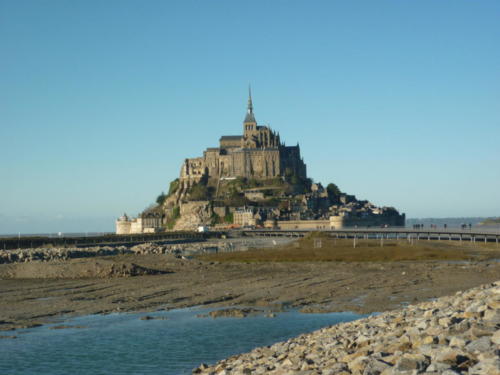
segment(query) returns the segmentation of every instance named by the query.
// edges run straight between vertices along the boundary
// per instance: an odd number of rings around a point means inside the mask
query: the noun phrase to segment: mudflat
[[[500,251],[494,246],[472,247],[428,243],[425,248],[411,247],[402,244],[386,245],[384,251],[372,244],[360,244],[354,249],[350,243],[322,241],[320,249],[307,250],[311,244],[317,245],[317,239],[300,240],[298,245],[289,244],[279,249],[220,254],[184,259],[168,254],[121,255],[40,262],[0,264],[0,330],[8,330],[62,320],[69,316],[117,312],[148,311],[202,305],[206,307],[231,306],[254,306],[276,310],[290,307],[299,308],[304,312],[329,311],[353,311],[366,313],[394,309],[406,304],[432,299],[483,284],[500,280]],[[308,250],[310,257],[299,255]]]

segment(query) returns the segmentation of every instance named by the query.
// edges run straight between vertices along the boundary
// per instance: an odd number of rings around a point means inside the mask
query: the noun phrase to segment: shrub
[[[178,190],[179,186],[179,179],[177,178],[171,182],[169,187],[168,196],[172,195],[173,194]]]
[[[233,213],[230,212],[225,215],[224,220],[227,223],[233,223]]]
[[[176,223],[176,222],[180,216],[180,208],[181,207],[177,206],[173,208],[171,216],[167,219],[166,223],[166,227],[169,229],[173,229]]]
[[[192,186],[189,190],[189,200],[196,201],[210,200],[213,193],[214,188],[208,186],[201,181],[200,182]]]

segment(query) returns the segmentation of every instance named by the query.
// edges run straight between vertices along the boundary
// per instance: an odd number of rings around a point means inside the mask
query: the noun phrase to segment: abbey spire
[[[251,88],[249,84],[249,93],[248,104],[247,109],[249,113],[253,113],[253,106],[251,94]]]
[[[244,121],[245,126],[245,130],[255,130],[257,124],[253,113],[253,106],[251,94],[251,88],[249,85],[249,94],[247,108],[247,112]]]

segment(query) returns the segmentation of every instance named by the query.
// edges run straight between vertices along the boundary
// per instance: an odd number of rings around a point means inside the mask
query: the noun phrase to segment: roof
[[[142,213],[143,214],[157,213],[161,213],[162,211],[161,205],[157,204],[153,204],[145,209]]]
[[[248,111],[245,117],[244,122],[245,123],[256,123],[256,121],[253,112],[249,111]]]
[[[240,135],[236,136],[221,136],[220,140],[241,140],[242,136]]]

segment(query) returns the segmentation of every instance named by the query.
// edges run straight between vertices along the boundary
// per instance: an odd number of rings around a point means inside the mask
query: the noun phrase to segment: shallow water
[[[26,330],[19,330],[15,333],[19,338],[0,340],[0,374],[117,374],[191,374],[191,370],[202,362],[211,363],[235,354],[248,351],[258,346],[264,346],[333,324],[357,319],[364,316],[358,314],[350,313],[302,314],[295,311],[280,313],[274,318],[259,316],[243,318],[200,318],[195,315],[205,313],[210,310],[193,308],[143,314],[117,314],[84,316],[65,321],[64,325],[85,326],[81,328],[50,329],[54,324]],[[144,315],[165,318],[164,320],[139,320]]]

